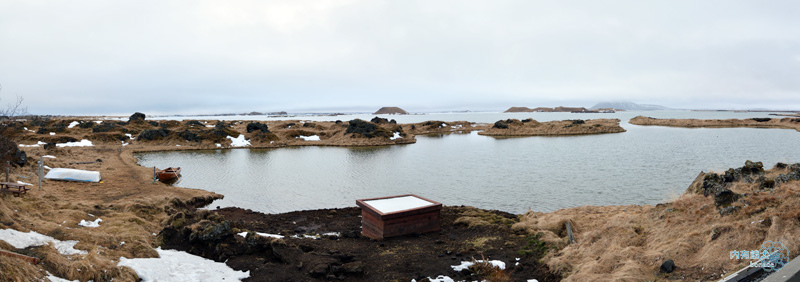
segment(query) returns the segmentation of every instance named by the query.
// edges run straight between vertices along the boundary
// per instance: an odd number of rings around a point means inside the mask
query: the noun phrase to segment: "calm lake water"
[[[626,123],[630,118],[639,115],[666,118],[736,118],[767,117],[768,113],[657,111],[653,112],[622,112],[614,114],[530,113],[467,113],[389,116],[403,123],[429,120],[491,122],[501,119],[531,117],[539,121],[586,118],[621,118],[627,133],[568,137],[531,137],[499,139],[472,134],[452,134],[440,136],[417,136],[417,144],[363,148],[311,147],[271,149],[234,149],[199,151],[144,153],[137,155],[140,165],[150,167],[182,166],[183,180],[177,186],[203,189],[226,195],[225,199],[215,202],[212,206],[234,206],[270,213],[299,210],[355,206],[356,199],[411,193],[439,201],[446,205],[468,205],[523,214],[526,210],[549,211],[575,206],[594,205],[657,204],[680,196],[700,171],[722,171],[730,167],[741,167],[746,160],[763,161],[768,168],[778,162],[800,162],[800,133],[794,130],[737,128],[729,129],[696,129],[636,126]],[[349,120],[353,118],[370,119],[373,115],[301,118],[312,120]]]

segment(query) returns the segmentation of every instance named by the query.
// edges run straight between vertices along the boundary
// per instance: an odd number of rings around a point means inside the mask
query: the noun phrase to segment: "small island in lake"
[[[408,112],[398,107],[382,107],[377,111],[372,114],[379,114],[404,115],[408,114]]]
[[[616,133],[627,131],[619,125],[620,119],[601,119],[579,120],[571,120],[540,122],[529,118],[524,120],[513,119],[501,120],[496,122],[489,128],[477,134],[481,135],[499,137],[539,136],[554,136]]]

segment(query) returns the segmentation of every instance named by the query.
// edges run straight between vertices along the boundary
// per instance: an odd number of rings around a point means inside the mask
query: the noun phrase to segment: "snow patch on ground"
[[[218,143],[215,144],[217,148],[223,147],[222,146],[222,145]]]
[[[22,147],[37,147],[41,145],[45,145],[47,143],[40,141],[38,141],[37,144],[28,145],[20,144],[17,146]]]
[[[79,242],[73,240],[61,241],[45,235],[32,231],[26,233],[10,229],[0,230],[0,239],[15,247],[15,248],[22,249],[34,246],[41,246],[50,243],[63,255],[88,254],[88,252],[86,251],[74,249],[74,246]]]
[[[237,138],[233,138],[232,136],[227,136],[226,138],[231,140],[232,143],[231,144],[232,147],[242,147],[249,146],[251,145],[249,141],[250,140],[245,140],[245,136],[240,134]]]
[[[81,220],[81,222],[77,224],[80,226],[92,228],[95,228],[100,226],[99,223],[103,220],[99,218],[95,219],[97,220],[91,221]]]
[[[263,237],[275,238],[280,239],[284,238],[284,236],[275,234],[271,234],[265,233],[255,232],[255,234],[256,234]],[[246,237],[247,233],[248,232],[241,232],[236,234],[242,237]]]
[[[400,134],[399,132],[394,132],[392,137],[390,137],[390,140],[394,140],[398,139],[403,138]]]
[[[455,271],[458,272],[462,270],[467,269],[475,263],[471,261],[462,261],[460,265],[454,265],[450,267]],[[490,263],[494,266],[499,268],[502,270],[506,269],[505,268],[505,263],[501,261],[497,260],[491,260],[487,262]],[[477,260],[478,263],[482,263],[485,261],[481,260]]]
[[[52,282],[79,282],[79,280],[69,280],[58,277],[53,275],[48,272],[46,272],[47,276],[45,278]]]
[[[59,147],[86,147],[93,146],[92,142],[90,140],[84,139],[82,141],[76,142],[57,143],[56,146]]]
[[[55,132],[51,132],[50,131],[49,135],[53,136],[57,134]]]
[[[159,248],[155,250],[159,253],[160,258],[141,258],[129,259],[121,257],[118,266],[125,266],[129,267],[135,271],[142,281],[146,282],[153,281],[165,282],[170,281],[229,281],[245,279],[250,277],[249,271],[245,272],[233,270],[223,263],[220,263],[184,252],[172,250],[163,250]]]
[[[56,159],[56,157],[51,155],[45,155],[41,157],[47,158]]]
[[[320,137],[317,135],[308,136],[304,136],[300,135],[302,136],[297,137],[303,139],[305,141],[320,141]]]
[[[81,123],[77,121],[74,121],[72,122],[68,125],[68,128],[73,128]]]

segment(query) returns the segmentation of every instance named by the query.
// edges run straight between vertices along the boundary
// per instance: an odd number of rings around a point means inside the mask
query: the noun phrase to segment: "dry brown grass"
[[[65,167],[100,171],[103,178],[102,183],[82,183],[44,180],[43,189],[34,188],[25,195],[15,197],[7,193],[0,193],[0,222],[3,228],[12,228],[23,232],[34,231],[62,240],[77,240],[76,249],[88,251],[87,255],[64,256],[50,246],[32,247],[26,250],[17,250],[6,244],[0,244],[0,248],[40,258],[41,262],[34,266],[19,260],[0,258],[3,266],[0,270],[0,280],[27,281],[43,277],[46,270],[54,275],[68,279],[103,281],[138,281],[138,277],[129,269],[115,267],[120,257],[156,257],[157,238],[152,234],[161,231],[161,222],[168,218],[166,209],[173,204],[173,199],[189,202],[196,198],[195,202],[204,202],[219,195],[200,190],[170,187],[160,183],[151,183],[152,169],[136,165],[131,148],[96,143],[97,147],[81,148],[64,148],[47,151],[41,148],[24,148],[31,159],[38,160],[41,155],[54,155],[57,159],[45,159],[45,164],[51,167]],[[77,225],[80,220],[94,220],[96,217],[103,220],[98,228],[85,228]],[[92,161],[102,159],[101,163],[83,164],[69,164],[76,162]],[[12,174],[11,181],[18,180]]]
[[[688,192],[672,202],[655,206],[633,206],[581,207],[561,210],[550,213],[527,212],[514,228],[532,233],[539,232],[546,234],[540,239],[563,247],[557,251],[549,253],[544,260],[551,270],[561,273],[567,281],[634,281],[655,280],[665,278],[658,269],[663,260],[674,259],[678,272],[671,274],[694,280],[718,280],[722,274],[737,270],[746,265],[747,261],[729,259],[730,250],[757,250],[765,240],[780,241],[788,248],[790,254],[797,254],[800,249],[800,217],[800,183],[794,181],[783,184],[772,192],[762,192],[752,185],[740,184],[737,189],[750,192],[743,203],[735,203],[744,207],[740,212],[720,217],[712,198]],[[566,221],[572,222],[576,244],[568,245],[563,226]]]
[[[499,121],[508,125],[508,128],[500,129],[502,128],[491,127],[479,133],[481,135],[500,137],[542,136],[555,136],[578,135],[600,134],[625,132],[625,129],[619,125],[620,119],[602,119],[586,120],[582,123],[574,122],[570,120],[543,122],[539,122],[532,120],[524,122],[516,119],[512,119],[504,121]]]
[[[800,120],[796,118],[774,118],[760,122],[753,119],[708,119],[704,120],[698,119],[659,119],[641,116],[633,117],[629,122],[630,124],[648,126],[660,126],[679,127],[698,128],[702,127],[711,128],[734,128],[739,127],[762,128],[771,128],[794,129],[800,132]]]

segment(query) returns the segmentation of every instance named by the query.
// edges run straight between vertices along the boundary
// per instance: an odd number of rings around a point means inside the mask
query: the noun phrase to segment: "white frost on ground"
[[[72,122],[68,125],[68,128],[73,128],[81,123],[77,121],[74,121]]]
[[[95,219],[97,220],[91,221],[82,220],[77,224],[80,226],[92,228],[95,228],[100,226],[99,223],[103,220],[99,218]]]
[[[538,280],[536,279],[528,279],[527,282],[538,282]]]
[[[59,147],[86,147],[93,146],[92,142],[90,140],[84,139],[82,141],[76,142],[57,143],[56,146]]]
[[[129,137],[130,139],[134,139],[132,135],[133,134],[128,133],[125,133],[125,136]]]
[[[129,267],[135,271],[142,281],[146,282],[153,281],[163,282],[172,281],[229,281],[245,279],[250,277],[249,271],[245,272],[233,270],[223,263],[220,263],[184,252],[172,250],[163,250],[159,248],[155,250],[159,253],[160,258],[141,258],[129,259],[121,257],[118,266],[125,266]]]
[[[233,138],[232,136],[227,136],[226,138],[231,140],[232,143],[231,144],[232,147],[242,147],[249,146],[251,145],[249,141],[250,140],[245,140],[245,136],[240,134],[237,138]]]
[[[28,145],[20,144],[17,146],[22,147],[37,147],[41,145],[45,145],[46,143],[41,141],[37,141],[37,144]]]
[[[49,135],[53,136],[57,134],[55,132],[51,132],[50,131]]]
[[[205,125],[205,127],[212,128],[216,126],[213,125]]]
[[[399,132],[394,132],[392,137],[390,137],[390,140],[394,140],[398,139],[403,138],[400,134]]]
[[[56,159],[56,157],[51,155],[45,155],[41,157],[47,158]]]
[[[429,202],[413,196],[405,196],[403,197],[399,197],[384,199],[365,201],[365,203],[371,206],[379,211],[383,213],[389,213],[403,210],[412,209],[433,205],[433,203]]]
[[[17,181],[18,184],[24,185],[28,185],[33,186],[33,184],[28,183],[20,181]]]
[[[218,143],[215,144],[217,148],[221,147],[222,145]]]
[[[104,121],[93,121],[97,124],[100,124]]]
[[[47,276],[45,278],[52,282],[79,282],[79,280],[69,280],[58,277],[53,275],[48,272],[46,272]]]
[[[450,267],[454,270],[458,272],[462,270],[467,269],[475,263],[471,261],[462,261],[460,265],[454,265]],[[494,266],[499,268],[502,270],[506,269],[505,268],[505,263],[501,261],[497,260],[491,260],[487,262],[490,263]],[[482,263],[485,261],[481,260],[477,260],[478,263]]]
[[[126,146],[130,144],[123,141],[121,141],[122,145],[122,146]]]
[[[88,252],[86,251],[74,249],[74,245],[78,243],[78,241],[71,240],[65,241],[60,241],[49,236],[43,235],[33,231],[26,233],[10,229],[0,230],[0,239],[19,249],[27,248],[33,246],[41,246],[50,243],[63,255],[88,254]]]
[[[297,137],[303,139],[305,141],[320,141],[320,137],[317,135],[308,136],[304,136],[300,135],[302,136]]]
[[[284,236],[275,234],[271,234],[265,233],[255,232],[255,234],[256,234],[263,237],[275,238],[280,239],[284,238]],[[236,234],[242,237],[246,237],[247,233],[248,232],[241,232]]]

